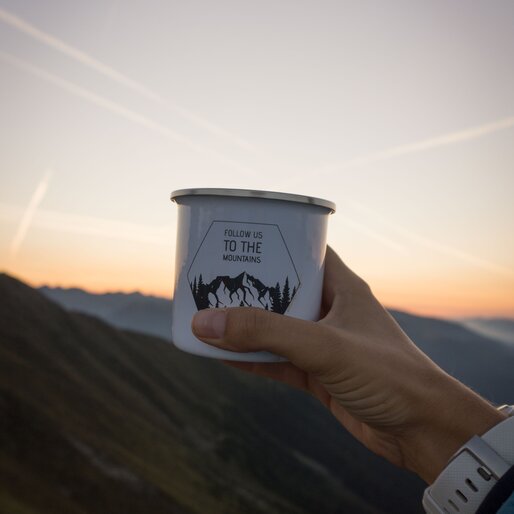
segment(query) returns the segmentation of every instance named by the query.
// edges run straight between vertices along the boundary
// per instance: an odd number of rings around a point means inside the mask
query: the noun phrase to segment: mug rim
[[[247,198],[253,198],[279,200],[323,207],[329,209],[331,215],[336,211],[336,204],[328,200],[304,195],[271,191],[243,189],[219,188],[190,188],[186,189],[175,190],[171,193],[170,200],[176,202],[177,198],[185,196],[223,196]]]

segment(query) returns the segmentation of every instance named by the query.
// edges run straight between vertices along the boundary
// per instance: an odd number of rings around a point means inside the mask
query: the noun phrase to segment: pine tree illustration
[[[193,294],[195,297],[197,293],[197,284],[196,277],[195,275],[194,280],[192,286],[191,285]]]
[[[288,277],[286,277],[286,279],[283,290],[282,294],[281,305],[282,309],[281,312],[284,313],[287,309],[291,301]]]
[[[204,286],[202,275],[200,274],[197,284],[196,292],[194,296],[196,304],[198,309],[204,309],[209,307],[209,302],[205,285]]]
[[[291,294],[291,302],[294,297],[297,291],[297,289],[295,285]]]
[[[271,310],[274,312],[281,313],[281,307],[282,309],[281,302],[281,297],[280,286],[278,282],[277,282],[275,287],[270,289],[271,306]]]

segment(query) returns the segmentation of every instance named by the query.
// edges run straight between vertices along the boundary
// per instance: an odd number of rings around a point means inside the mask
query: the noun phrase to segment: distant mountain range
[[[466,318],[458,320],[460,323],[474,331],[481,334],[510,344],[514,344],[514,319],[508,318],[496,318],[476,317],[474,318]]]
[[[44,287],[38,288],[45,296],[67,309],[98,317],[118,328],[129,329],[160,337],[169,340],[171,331],[171,300],[153,296],[146,296],[137,292],[125,294],[119,293],[93,294],[77,288]]]
[[[412,339],[420,349],[449,373],[491,401],[500,404],[513,402],[514,383],[513,362],[514,347],[507,345],[500,341],[485,337],[470,330],[457,323],[433,318],[415,316],[397,311],[390,311],[403,329]]]
[[[509,392],[514,390],[514,376],[510,367],[504,364],[512,361],[514,348],[507,348],[492,336],[487,337],[459,323],[432,318],[416,316],[399,311],[391,310],[393,316],[418,346],[445,370],[491,400],[500,403],[506,403],[514,401]],[[68,289],[43,287],[39,290],[46,296],[65,308],[97,316],[117,327],[146,333],[170,340],[171,310],[171,300],[159,297],[145,296],[139,293],[125,294],[120,293],[92,294],[79,289]],[[514,337],[514,321],[510,332],[507,322],[502,327],[505,337]]]
[[[170,302],[137,294],[92,295],[83,291],[42,288],[41,293],[4,274],[0,276],[0,434],[0,512],[24,514],[136,514],[140,513],[265,514],[421,513],[422,482],[414,476],[396,468],[369,452],[353,439],[315,399],[277,383],[239,372],[216,361],[192,356],[179,351],[163,339],[144,334],[149,329],[168,337]],[[457,324],[392,312],[418,345],[450,372],[492,400],[502,402],[512,401],[514,348],[478,335]],[[130,331],[115,329],[113,325],[130,327]],[[95,315],[73,312],[80,309]]]

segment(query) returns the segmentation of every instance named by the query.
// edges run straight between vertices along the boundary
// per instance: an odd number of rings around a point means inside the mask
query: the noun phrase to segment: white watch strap
[[[474,514],[487,495],[501,477],[514,463],[514,417],[510,417],[497,425],[481,437],[475,436],[458,451],[431,487],[427,488],[423,497],[423,506],[428,514]]]
[[[514,417],[509,417],[508,419],[496,425],[481,437],[488,445],[506,461],[511,465],[514,465]]]

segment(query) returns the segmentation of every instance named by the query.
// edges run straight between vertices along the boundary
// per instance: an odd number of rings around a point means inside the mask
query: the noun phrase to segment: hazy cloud
[[[190,122],[214,135],[246,150],[255,150],[251,144],[239,136],[231,133],[216,124],[193,112],[172,102],[141,83],[123,74],[112,67],[102,62],[88,54],[72,46],[49,33],[43,31],[19,17],[5,10],[0,8],[0,20],[13,28],[88,67],[146,98],[155,102],[164,108],[179,115]]]
[[[452,258],[465,262],[474,266],[510,279],[514,279],[514,270],[474,255],[456,248],[452,246],[421,235],[410,230],[396,223],[386,219],[380,214],[359,202],[348,199],[346,204],[368,215],[378,222],[392,230],[412,243],[426,248]]]
[[[28,230],[28,225],[41,229],[75,234],[95,236],[102,238],[124,240],[170,247],[173,241],[169,226],[156,227],[102,218],[74,214],[47,209],[37,209],[38,202],[32,200],[24,214],[23,209],[19,206],[4,203],[0,203],[0,220],[11,222],[18,220],[23,213],[23,223],[30,213],[29,223],[25,223]],[[36,191],[33,197],[41,198],[44,193],[41,187],[43,180]]]
[[[42,201],[47,191],[53,172],[52,170],[48,170],[43,178],[36,187],[27,207],[23,213],[15,235],[10,245],[9,249],[10,257],[15,258],[25,238],[30,227],[37,209]]]
[[[59,76],[49,72],[17,57],[7,53],[0,51],[0,59],[5,61],[18,68],[30,73],[96,105],[144,127],[160,134],[177,143],[184,145],[199,154],[205,155],[221,163],[248,174],[254,175],[254,171],[242,165],[187,138],[165,126],[151,119],[118,103],[105,98]]]
[[[362,156],[338,163],[327,165],[319,168],[310,174],[309,177],[313,175],[328,174],[350,168],[354,168],[363,166],[377,162],[384,161],[398,156],[420,152],[439,147],[480,138],[493,133],[514,127],[514,116],[511,116],[481,125],[472,127],[459,131],[448,133],[432,138],[423,140],[409,144],[392,147],[383,151]]]

